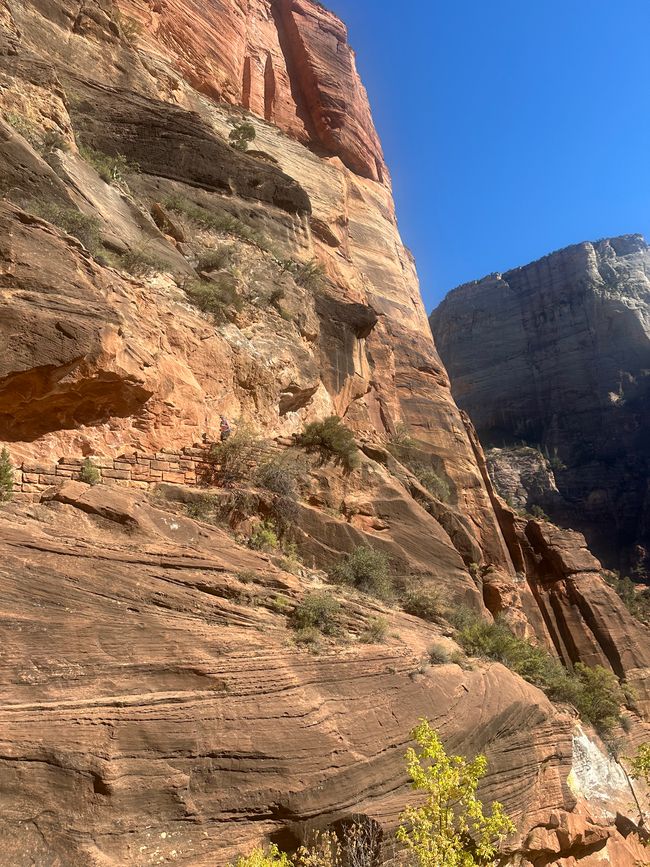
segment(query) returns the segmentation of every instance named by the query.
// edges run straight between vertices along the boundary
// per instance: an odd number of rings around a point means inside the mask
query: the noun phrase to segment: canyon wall
[[[572,246],[522,268],[490,276],[452,291],[431,316],[431,327],[450,376],[456,401],[470,416],[485,447],[495,447],[495,462],[502,467],[506,457],[501,447],[533,446],[550,459],[556,491],[543,494],[536,501],[554,518],[585,533],[590,546],[608,566],[643,578],[649,576],[650,528],[650,249],[641,236],[627,236]]]
[[[471,423],[456,405],[427,323],[414,264],[399,236],[388,174],[343,23],[317,3],[304,0],[118,1],[0,0],[0,443],[8,448],[20,488],[0,509],[0,582],[6,650],[0,668],[0,863],[110,867],[164,863],[213,866],[268,838],[293,846],[312,831],[361,813],[391,831],[409,794],[403,756],[411,726],[426,714],[455,751],[485,751],[491,765],[481,795],[502,800],[519,827],[507,850],[511,864],[632,865],[641,852],[632,820],[620,831],[616,814],[629,815],[630,783],[592,730],[582,730],[570,706],[553,706],[541,691],[494,662],[430,664],[429,647],[439,641],[452,656],[459,650],[442,615],[431,622],[364,594],[341,590],[340,636],[311,649],[296,641],[290,617],[304,595],[327,588],[325,568],[362,544],[384,551],[401,583],[486,617],[502,613],[516,630],[566,662],[602,663],[637,690],[624,714],[639,742],[649,710],[647,633],[608,592],[582,539],[541,522],[520,520],[496,495]],[[301,563],[251,550],[240,543],[278,505],[266,492],[196,487],[198,462],[217,435],[221,413],[283,454],[307,424],[335,412],[346,421],[360,447],[359,466],[351,469],[306,454],[299,500],[288,517]],[[433,494],[386,447],[406,429],[419,464],[437,475],[445,495]],[[216,528],[209,511],[241,497],[255,513]],[[228,145],[229,131],[244,119],[257,133],[247,153]],[[91,487],[76,480],[85,457],[102,470],[102,483]],[[368,635],[377,617],[386,622],[383,642]]]

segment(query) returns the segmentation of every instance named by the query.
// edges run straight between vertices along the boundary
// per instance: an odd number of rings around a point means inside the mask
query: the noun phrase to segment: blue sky
[[[392,175],[402,236],[416,256],[426,305],[429,310],[456,284],[526,263],[571,243],[638,231],[650,238],[650,0],[437,0],[325,0],[347,24]]]

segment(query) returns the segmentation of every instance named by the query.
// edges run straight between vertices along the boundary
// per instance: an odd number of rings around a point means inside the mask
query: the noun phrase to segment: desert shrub
[[[642,589],[633,581],[628,577],[621,577],[618,572],[602,572],[602,576],[607,583],[616,592],[632,615],[642,622],[650,625],[650,589],[646,588]]]
[[[271,251],[271,245],[264,235],[230,214],[223,212],[216,214],[182,196],[175,195],[166,198],[163,203],[165,207],[185,217],[197,227],[233,236],[253,244],[264,251]]]
[[[183,288],[188,298],[192,304],[204,312],[211,314],[217,323],[223,323],[231,319],[235,313],[240,312],[243,307],[243,301],[237,292],[236,283],[231,274],[219,274],[209,280],[198,279],[187,282]]]
[[[407,463],[408,467],[423,487],[424,487],[439,500],[446,502],[450,499],[451,491],[449,484],[433,467],[424,465],[420,463]]]
[[[535,504],[530,507],[530,514],[535,518],[542,521],[549,521],[549,517],[539,505]]]
[[[271,844],[266,850],[260,847],[253,849],[251,853],[245,856],[239,857],[235,863],[234,867],[291,867],[291,862],[288,855],[280,851],[275,844]],[[233,865],[228,866],[233,867]]]
[[[321,288],[325,275],[323,267],[315,258],[305,262],[293,259],[278,259],[278,263],[283,270],[291,274],[298,285],[311,291],[315,291]]]
[[[327,635],[334,635],[338,629],[338,616],[341,610],[340,603],[327,592],[316,591],[306,595],[294,611],[291,618],[292,626],[298,630],[314,628]]]
[[[13,496],[14,482],[14,469],[10,459],[9,453],[5,446],[0,453],[0,502],[7,502],[11,500]]]
[[[39,135],[38,126],[17,112],[5,112],[3,115],[4,120],[35,149],[40,150],[41,146],[41,139]]]
[[[158,272],[158,273],[168,271],[169,267],[164,260],[147,251],[144,247],[136,247],[118,255],[118,265],[124,270],[134,276],[146,276]]]
[[[279,548],[280,542],[275,524],[268,520],[263,520],[255,527],[248,540],[248,546],[254,550],[265,552],[271,552]]]
[[[457,640],[468,653],[501,662],[529,682],[543,689],[551,700],[572,703],[583,719],[589,721],[602,733],[607,733],[618,720],[620,706],[626,701],[615,674],[599,666],[590,668],[578,663],[573,672],[566,669],[561,663],[542,648],[533,646],[525,640],[513,635],[502,621],[490,622],[484,621],[473,615],[459,610],[453,619],[459,627]]]
[[[91,459],[87,457],[83,462],[79,475],[79,480],[91,486],[97,485],[101,480],[101,475],[99,469],[94,464]]]
[[[83,159],[94,168],[98,175],[108,184],[127,185],[127,175],[139,171],[139,165],[129,162],[123,154],[111,155],[107,154],[84,145],[79,145],[79,152]]]
[[[425,586],[427,587],[412,588],[408,589],[402,597],[401,604],[404,611],[409,614],[430,622],[435,622],[441,618],[446,608],[441,591],[437,588],[433,586]]]
[[[388,631],[388,621],[385,617],[379,616],[370,618],[365,629],[360,636],[360,640],[364,643],[378,643],[382,642],[386,639]]]
[[[316,627],[306,627],[295,630],[294,640],[297,645],[306,646],[317,652],[321,645],[322,634]]]
[[[230,250],[228,246],[219,246],[219,247],[205,251],[199,255],[197,263],[197,270],[206,272],[219,271],[228,265],[230,261]]]
[[[413,456],[416,448],[415,442],[411,436],[407,424],[400,423],[395,426],[394,431],[388,436],[387,446],[388,450],[399,460],[403,462]]]
[[[229,135],[229,141],[232,147],[241,151],[246,151],[249,145],[256,137],[255,127],[251,123],[244,121],[235,123]]]
[[[270,457],[259,465],[255,475],[255,481],[258,486],[277,494],[295,500],[298,496],[300,481],[306,475],[307,469],[304,459],[294,450],[290,450],[284,453]]]
[[[208,457],[211,468],[210,480],[225,485],[249,479],[251,474],[251,466],[260,448],[260,440],[249,430],[243,426],[237,429],[229,438],[224,441],[213,444],[210,450]]]
[[[101,249],[100,226],[99,221],[82,213],[74,208],[38,201],[34,201],[29,204],[29,209],[36,215],[58,227],[79,240],[91,254],[96,255]]]
[[[193,519],[211,523],[216,518],[218,511],[218,505],[216,499],[212,496],[205,494],[198,497],[185,505],[185,509],[187,516]]]
[[[364,593],[386,599],[392,597],[394,588],[392,575],[388,558],[384,553],[367,546],[361,546],[356,548],[331,568],[329,574],[331,579],[336,583],[352,586]]]
[[[322,456],[332,456],[339,461],[349,470],[353,469],[359,465],[359,452],[352,431],[344,425],[339,416],[333,415],[321,421],[313,422],[307,425],[300,438],[300,444],[310,451],[320,451]]]

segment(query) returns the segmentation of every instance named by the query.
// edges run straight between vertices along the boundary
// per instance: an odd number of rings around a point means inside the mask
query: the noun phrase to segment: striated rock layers
[[[324,569],[361,544],[384,551],[401,585],[488,616],[502,614],[515,629],[565,661],[603,664],[636,688],[626,713],[638,742],[649,714],[647,633],[605,588],[581,536],[518,517],[496,497],[474,429],[454,402],[428,327],[412,260],[400,241],[387,172],[343,24],[310,0],[240,0],[70,3],[0,1],[0,441],[20,470],[21,491],[0,510],[0,606],[4,627],[0,679],[0,864],[117,867],[165,863],[217,865],[269,837],[292,846],[311,830],[362,812],[392,830],[409,792],[402,759],[410,726],[428,715],[455,751],[487,753],[491,764],[482,795],[502,800],[519,825],[508,851],[513,865],[632,865],[640,856],[628,781],[591,730],[581,730],[571,708],[557,706],[498,663],[428,664],[433,640],[458,653],[449,625],[437,614],[433,623],[327,582]],[[362,449],[354,470],[295,449],[289,457],[301,470],[299,495],[288,503],[254,486],[196,492],[196,463],[217,435],[221,412],[281,455],[307,423],[335,413],[344,418]],[[292,612],[307,592],[337,593],[341,606],[337,636],[307,648],[293,630]],[[287,527],[302,562],[250,551],[240,542],[271,516]],[[247,154],[228,146],[228,132],[244,117],[257,133]],[[103,483],[92,488],[70,478],[88,455],[102,465]],[[406,467],[385,446],[406,428],[417,460]],[[427,471],[439,480],[435,495],[420,483]]]
[[[529,445],[541,450],[550,461],[560,497],[548,491],[536,501],[552,516],[582,530],[593,549],[610,567],[648,577],[650,562],[650,249],[641,236],[627,236],[571,247],[504,274],[495,274],[452,291],[434,312],[430,320],[436,343],[450,374],[456,400],[469,414],[485,446]],[[503,463],[508,460],[502,449],[495,456],[497,474],[503,478]],[[505,485],[513,493],[516,486],[511,482]],[[512,469],[520,462],[515,454]]]

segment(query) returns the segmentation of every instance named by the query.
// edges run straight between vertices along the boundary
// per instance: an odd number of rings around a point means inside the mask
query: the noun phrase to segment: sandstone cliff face
[[[520,442],[539,448],[553,459],[556,484],[566,503],[547,503],[549,513],[584,531],[594,551],[610,566],[647,574],[650,527],[648,523],[648,496],[650,448],[650,249],[639,235],[574,246],[507,273],[494,275],[454,290],[430,317],[435,339],[451,377],[455,399],[470,415],[484,445],[502,446]]]
[[[472,427],[456,406],[430,334],[412,261],[399,238],[387,172],[343,24],[319,5],[305,0],[182,2],[0,2],[0,439],[21,471],[21,492],[0,514],[0,578],[7,637],[1,682],[0,863],[81,865],[216,864],[271,835],[290,846],[309,831],[361,811],[391,830],[407,795],[402,759],[410,726],[427,714],[456,751],[486,750],[491,766],[483,796],[502,799],[520,827],[508,850],[518,864],[633,864],[640,851],[634,834],[624,837],[615,826],[616,809],[628,813],[629,787],[591,732],[581,733],[569,708],[554,708],[540,692],[497,664],[429,666],[427,651],[432,639],[455,646],[448,630],[355,594],[345,598],[341,643],[327,642],[318,656],[295,644],[288,616],[304,593],[323,587],[323,568],[358,545],[370,544],[388,554],[401,579],[441,591],[447,604],[507,615],[514,627],[570,662],[599,661],[639,686],[638,706],[628,711],[640,733],[647,710],[647,640],[622,608],[610,624],[597,569],[579,537],[558,537],[552,527],[522,522],[497,499]],[[216,435],[220,413],[250,426],[281,450],[306,423],[334,412],[344,417],[363,449],[359,468],[349,472],[310,457],[293,527],[304,566],[290,575],[277,558],[254,554],[218,528],[187,516],[198,495],[187,487],[152,486],[151,478],[181,483],[184,450]],[[436,498],[384,448],[386,437],[404,423],[414,439],[419,456],[443,478],[450,496]],[[189,301],[195,283],[229,291],[233,309],[216,322]],[[88,454],[106,460],[105,483],[93,489],[66,479]],[[257,136],[249,154],[226,144],[233,120],[253,122]],[[375,616],[387,617],[389,638],[382,645],[360,639]],[[595,783],[584,768],[587,753],[604,762]],[[136,471],[145,454],[149,469],[146,480]],[[255,507],[262,516],[269,505],[257,494]],[[104,157],[120,157],[107,176]],[[231,495],[213,488],[214,501]]]

